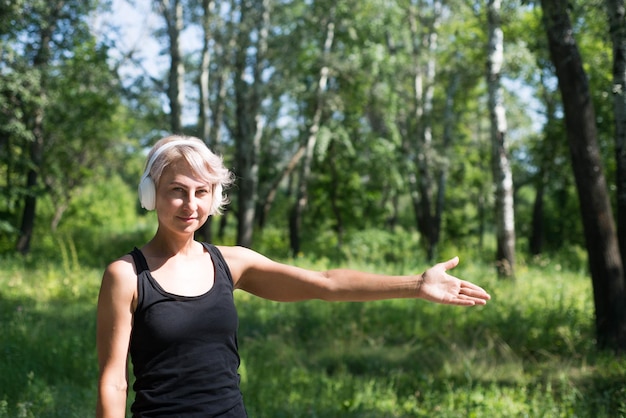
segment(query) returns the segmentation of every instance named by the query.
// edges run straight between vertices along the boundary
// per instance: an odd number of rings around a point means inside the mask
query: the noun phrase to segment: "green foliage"
[[[49,224],[54,214],[54,205],[47,199],[41,199],[38,222],[32,254],[25,258],[26,262],[36,264],[38,260],[49,260],[54,263],[61,263],[70,267],[85,266],[100,268],[129,251],[136,245],[146,243],[156,229],[156,218],[139,207],[136,188],[127,184],[118,175],[114,174],[110,177],[102,177],[95,179],[78,190],[67,209],[63,219],[55,231],[50,231]]]
[[[118,151],[124,140],[119,121],[114,118],[121,108],[117,77],[110,67],[108,49],[97,41],[90,26],[91,16],[109,1],[18,1],[21,7],[5,8],[10,14],[0,16],[2,63],[1,70],[3,81],[0,91],[0,122],[2,133],[0,164],[0,188],[3,198],[0,204],[0,251],[7,250],[7,242],[16,240],[19,223],[27,224],[37,215],[34,210],[25,212],[25,220],[20,219],[20,213],[26,205],[24,198],[39,199],[49,197],[55,206],[56,216],[52,223],[53,229],[78,188],[97,174],[98,170],[123,159]],[[11,29],[5,33],[7,22],[11,22]],[[30,229],[22,232],[30,235]]]

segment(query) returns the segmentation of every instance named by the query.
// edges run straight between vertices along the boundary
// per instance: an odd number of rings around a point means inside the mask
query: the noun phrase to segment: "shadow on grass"
[[[506,312],[479,308],[470,310],[432,305],[414,301],[390,301],[363,303],[341,303],[309,302],[293,304],[279,304],[242,297],[238,303],[241,321],[240,334],[243,362],[243,390],[253,417],[306,416],[335,417],[433,416],[444,417],[479,416],[501,417],[516,416],[626,417],[625,362],[612,358],[598,365],[590,320],[575,310],[560,305],[548,309],[510,309]],[[606,370],[615,369],[615,363],[623,365],[621,371],[607,374]]]
[[[5,297],[0,292],[0,371],[0,416],[13,417],[81,417],[92,416],[95,403],[95,386],[97,379],[97,363],[95,353],[95,307],[83,301],[74,302],[64,297],[48,301],[43,305],[38,301],[26,298],[14,299]]]

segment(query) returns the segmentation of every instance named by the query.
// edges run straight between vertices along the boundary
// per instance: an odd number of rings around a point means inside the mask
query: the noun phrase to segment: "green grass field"
[[[466,261],[454,273],[485,286],[494,298],[486,307],[462,308],[435,305],[420,301],[399,300],[363,303],[328,303],[317,301],[288,304],[267,302],[243,293],[235,293],[240,315],[240,335],[242,387],[250,418],[307,417],[626,417],[626,360],[594,350],[593,309],[590,279],[581,273],[567,271],[549,262],[536,266],[518,268],[516,282],[496,281],[491,267]],[[93,417],[96,393],[95,310],[101,270],[82,267],[66,256],[63,262],[48,264],[13,258],[0,259],[0,417]],[[325,263],[302,259],[300,265],[327,269]],[[376,270],[393,272],[393,266],[377,266]]]

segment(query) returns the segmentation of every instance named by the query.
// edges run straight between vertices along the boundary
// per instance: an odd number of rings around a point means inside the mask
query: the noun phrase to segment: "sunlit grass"
[[[455,271],[458,275],[480,283],[491,292],[493,299],[487,306],[468,309],[435,305],[419,301],[399,300],[357,304],[310,302],[288,305],[260,301],[244,294],[237,295],[242,317],[241,341],[245,370],[243,386],[253,417],[289,416],[352,417],[509,417],[513,416],[544,417],[613,417],[626,415],[626,393],[622,386],[626,373],[626,362],[594,351],[593,308],[590,282],[584,275],[563,271],[561,267],[548,265],[521,269],[515,281],[498,281],[489,267],[467,263]]]
[[[515,281],[498,281],[492,267],[465,259],[454,273],[484,286],[494,298],[486,307],[462,308],[436,305],[417,300],[397,300],[363,303],[329,303],[318,301],[281,304],[261,300],[242,292],[235,293],[239,311],[242,387],[251,418],[307,417],[626,417],[626,360],[595,351],[591,281],[581,272],[570,272],[552,262],[519,267]],[[2,259],[0,271],[0,417],[91,417],[95,403],[97,370],[95,351],[95,305],[102,270],[79,266],[68,243],[60,262],[36,263],[32,260]],[[400,273],[398,266],[353,263],[349,267]],[[322,269],[330,267],[328,260],[304,258],[294,261],[304,266]]]

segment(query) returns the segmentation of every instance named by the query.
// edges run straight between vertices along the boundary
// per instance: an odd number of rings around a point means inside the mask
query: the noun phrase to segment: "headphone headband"
[[[179,139],[168,142],[156,149],[151,157],[148,162],[145,169],[143,177],[149,176],[152,166],[158,157],[162,154],[169,149],[173,148],[180,145],[186,145],[194,147],[201,145],[199,142],[186,139]]]

